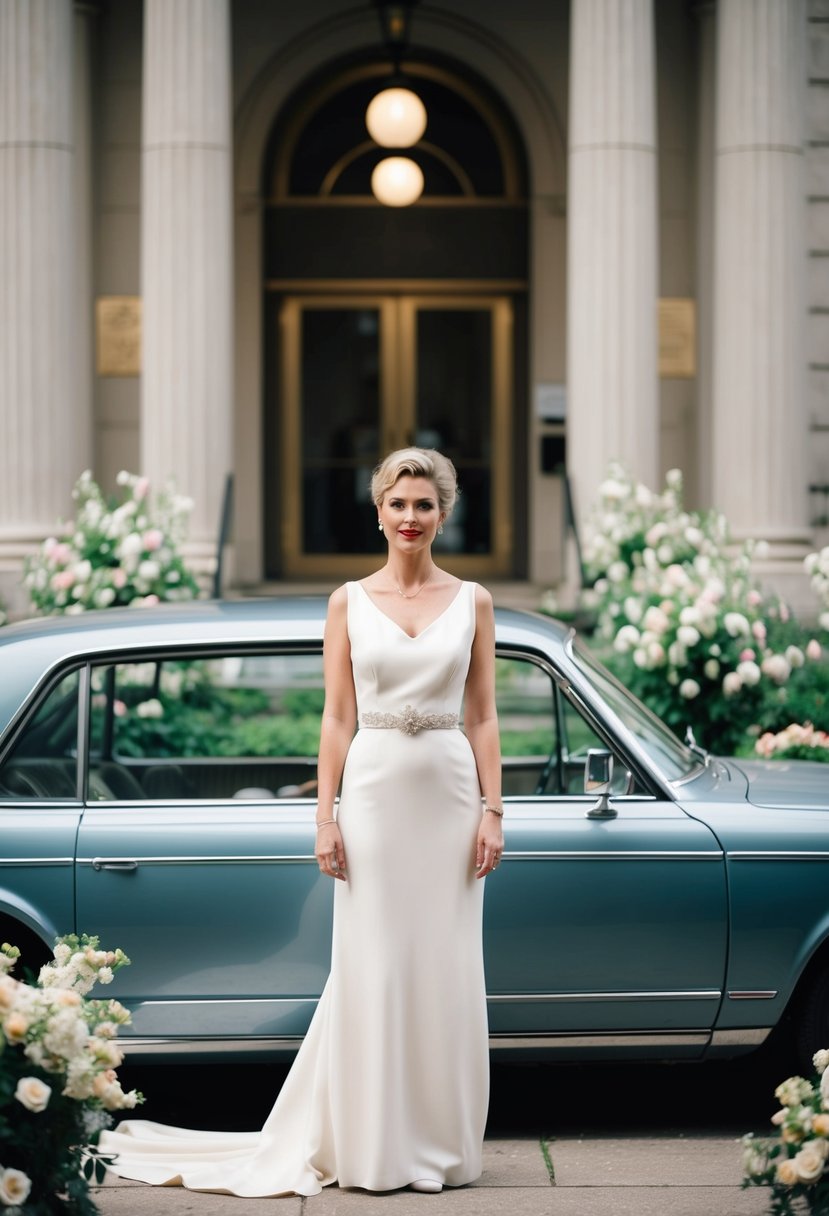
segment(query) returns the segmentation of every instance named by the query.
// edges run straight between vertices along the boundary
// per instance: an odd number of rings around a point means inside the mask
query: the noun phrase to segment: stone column
[[[657,211],[654,34],[651,0],[572,0],[571,11],[568,225],[568,351],[567,462],[579,521],[585,517],[611,459],[621,460],[632,473],[653,487],[659,475],[659,424],[657,358]]]
[[[89,402],[78,399],[75,333],[75,280],[72,75],[73,69],[73,13],[71,0],[4,0],[0,7],[0,570],[7,572],[5,582],[17,582],[21,559],[71,511],[71,487],[90,459],[91,445]]]
[[[188,554],[203,569],[209,569],[214,553],[224,477],[231,468],[232,368],[232,286],[230,29],[228,0],[145,0],[144,19],[142,174],[142,255],[143,339],[141,401],[141,468],[156,488],[174,478],[178,491],[194,499]]]
[[[711,501],[713,362],[713,344],[714,208],[716,37],[715,5],[712,0],[703,0],[695,6],[698,25],[697,157],[696,277],[697,365],[696,385],[697,423],[696,431],[697,501],[690,505],[707,507]]]
[[[803,335],[805,321],[803,148],[805,68],[805,13],[803,0],[721,0],[717,7],[716,192],[715,209],[713,431],[712,494],[714,505],[726,514],[737,538],[758,537],[769,541],[777,558],[798,558],[807,535],[807,429]]]

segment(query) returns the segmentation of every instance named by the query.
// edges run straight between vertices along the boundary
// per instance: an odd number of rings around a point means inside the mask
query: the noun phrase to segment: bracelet
[[[316,826],[318,829],[323,826],[330,824],[334,824],[337,822],[335,818],[330,818],[322,821],[317,822]]]
[[[502,806],[496,806],[484,805],[483,813],[491,812],[499,817],[503,817],[504,813]]]

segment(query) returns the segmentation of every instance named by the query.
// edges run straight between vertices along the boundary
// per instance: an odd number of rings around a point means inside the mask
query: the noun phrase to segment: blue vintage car
[[[325,603],[316,599],[289,598],[120,610],[18,624],[0,631],[0,939],[18,943],[32,969],[48,956],[55,936],[72,931],[97,933],[107,947],[121,946],[134,960],[109,989],[132,1010],[133,1025],[123,1037],[132,1059],[137,1055],[283,1054],[297,1048],[328,971],[333,888],[314,862],[315,758],[322,701],[321,643]],[[569,630],[539,615],[497,612],[497,685],[504,757],[505,862],[486,885],[485,944],[491,1038],[495,1048],[588,1057],[710,1058],[752,1050],[790,1012],[804,1058],[829,1040],[829,770],[822,765],[712,759],[682,743],[607,673]]]

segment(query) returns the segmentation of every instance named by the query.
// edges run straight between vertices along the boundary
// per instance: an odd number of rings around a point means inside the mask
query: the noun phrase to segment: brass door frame
[[[510,297],[491,293],[447,295],[433,293],[333,293],[324,295],[306,294],[285,297],[280,308],[281,455],[280,502],[283,571],[286,576],[320,578],[364,577],[379,567],[382,554],[304,554],[302,548],[301,368],[301,319],[304,310],[337,308],[376,308],[380,315],[380,426],[382,454],[411,443],[416,421],[416,320],[419,309],[481,309],[492,316],[492,437],[492,551],[487,555],[439,553],[440,563],[461,577],[503,577],[512,573],[512,449],[513,306]]]

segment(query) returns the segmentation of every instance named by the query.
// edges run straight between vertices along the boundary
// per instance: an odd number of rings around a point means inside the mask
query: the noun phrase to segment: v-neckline
[[[417,640],[437,623],[454,605],[459,599],[465,585],[462,579],[456,594],[441,612],[415,635],[408,634],[404,628],[388,614],[380,608],[361,581],[357,580],[356,584],[379,615],[388,621],[405,637],[411,641]]]

